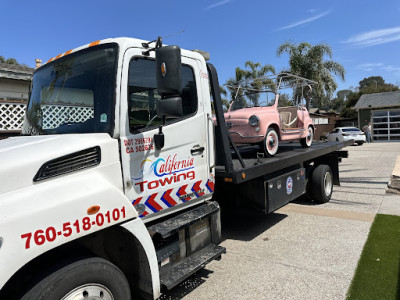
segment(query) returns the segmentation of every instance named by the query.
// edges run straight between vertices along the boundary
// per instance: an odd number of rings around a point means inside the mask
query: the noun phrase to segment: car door
[[[160,99],[156,86],[154,51],[147,57],[143,56],[140,49],[128,49],[124,56],[121,84],[122,88],[121,93],[121,155],[126,195],[138,209],[143,211],[141,216],[151,220],[151,215],[171,212],[185,205],[190,205],[209,198],[213,189],[213,185],[209,178],[209,168],[207,164],[206,125],[207,119],[205,115],[203,105],[199,105],[199,100],[202,96],[201,84],[196,74],[200,74],[199,67],[199,62],[192,58],[182,56],[182,92],[183,116],[178,118],[167,118],[166,125],[161,128],[165,138],[165,146],[160,150],[155,149],[153,141],[154,134],[158,133],[162,120],[156,116],[156,103]]]

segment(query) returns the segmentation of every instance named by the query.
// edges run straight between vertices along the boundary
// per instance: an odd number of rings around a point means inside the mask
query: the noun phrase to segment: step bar
[[[222,254],[226,253],[226,248],[212,244],[211,244],[195,253],[178,263],[172,267],[167,271],[160,274],[161,283],[169,290],[188,278],[199,270],[205,267],[205,265],[215,259],[219,258]]]

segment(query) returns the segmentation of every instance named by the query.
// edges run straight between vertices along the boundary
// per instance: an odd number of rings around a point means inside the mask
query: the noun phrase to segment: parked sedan
[[[366,142],[366,137],[364,133],[359,129],[355,127],[338,127],[326,135],[327,140],[330,141],[344,141],[353,140],[359,145],[361,145]]]

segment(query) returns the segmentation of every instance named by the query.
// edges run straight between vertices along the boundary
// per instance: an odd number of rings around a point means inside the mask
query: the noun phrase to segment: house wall
[[[27,100],[28,98],[29,89],[30,85],[30,81],[18,80],[9,79],[5,78],[0,78],[0,100]]]
[[[368,124],[368,122],[372,122],[371,117],[371,109],[360,109],[359,112],[359,127],[360,129],[364,127],[364,126]],[[364,121],[367,120],[367,122]]]
[[[335,127],[335,123],[332,123],[328,124],[323,124],[315,125],[314,140],[318,140],[325,139],[326,134],[333,130]]]

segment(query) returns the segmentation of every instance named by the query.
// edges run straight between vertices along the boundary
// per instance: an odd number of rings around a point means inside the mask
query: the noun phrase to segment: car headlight
[[[256,126],[258,125],[260,120],[258,116],[254,115],[252,115],[249,119],[249,124],[252,126]]]

